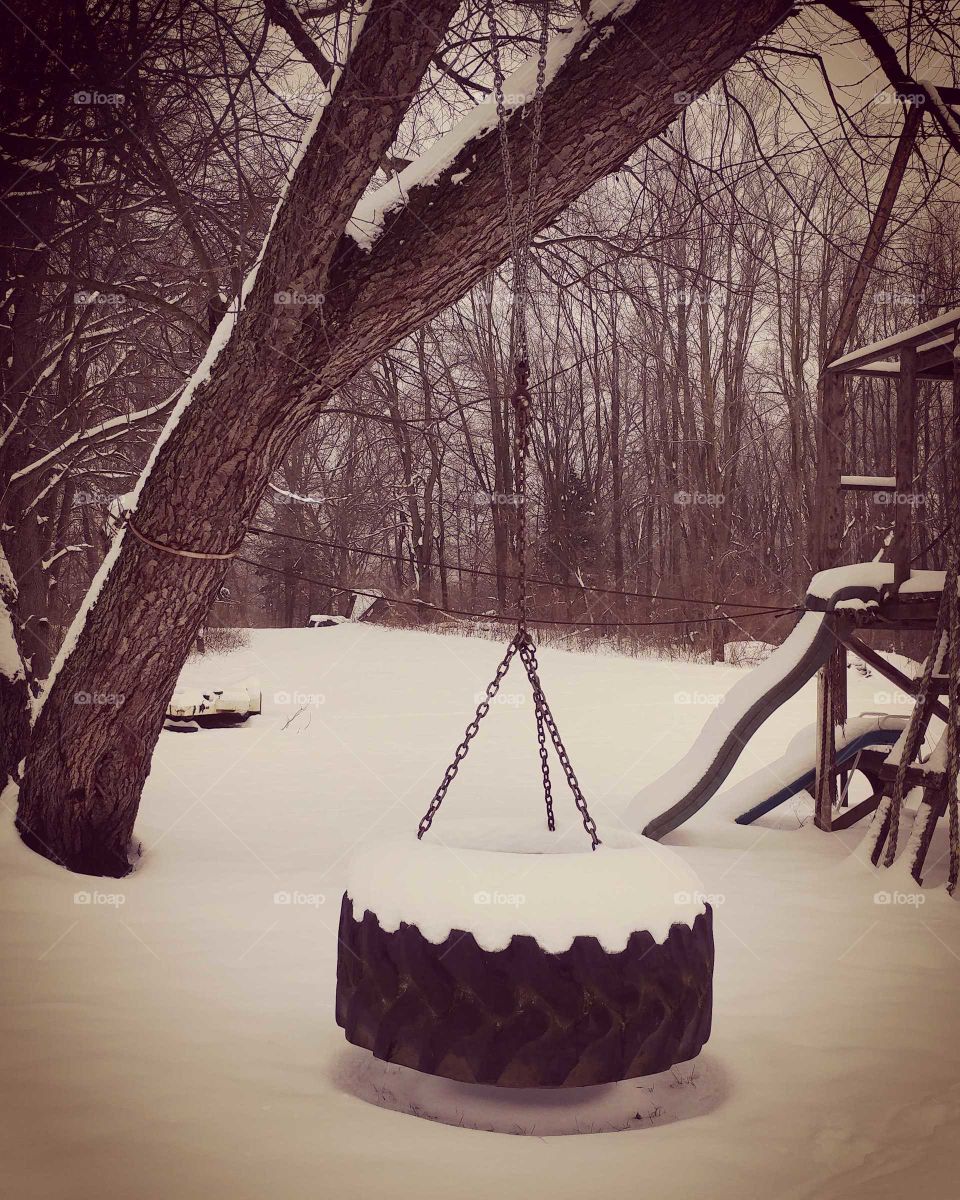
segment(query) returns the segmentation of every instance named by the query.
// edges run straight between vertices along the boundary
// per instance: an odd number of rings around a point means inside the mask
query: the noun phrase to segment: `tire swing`
[[[555,1088],[601,1084],[661,1072],[698,1054],[711,1032],[713,958],[712,911],[687,863],[664,847],[630,832],[601,839],[542,689],[534,640],[527,626],[525,541],[526,477],[531,399],[525,322],[526,272],[547,46],[546,4],[542,17],[527,209],[522,234],[515,219],[496,24],[487,0],[514,270],[511,346],[515,383],[513,452],[517,501],[518,627],[418,828],[418,835],[371,843],[358,852],[349,868],[339,927],[336,1017],[348,1040],[386,1061],[452,1080],[517,1088]],[[441,840],[431,825],[514,658],[520,658],[532,691],[547,820],[509,835],[487,822],[469,823]],[[555,823],[547,735],[559,759],[590,845],[572,841]]]

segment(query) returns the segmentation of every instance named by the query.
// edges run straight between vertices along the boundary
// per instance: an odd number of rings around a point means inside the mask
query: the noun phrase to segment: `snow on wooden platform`
[[[879,599],[883,589],[893,584],[895,575],[894,563],[888,562],[867,562],[846,565],[823,570],[814,575],[807,589],[807,596],[819,600],[826,601],[848,589],[857,589],[875,593],[875,599]],[[945,574],[942,570],[918,570],[911,570],[909,578],[898,587],[898,595],[937,594],[943,590]],[[837,609],[853,605],[857,601],[840,599],[836,604]]]
[[[871,369],[881,368],[899,372],[898,363],[883,361],[883,356],[891,352],[896,352],[908,346],[915,347],[921,353],[952,345],[955,339],[957,327],[960,323],[960,308],[954,308],[927,321],[851,351],[830,363],[826,369],[832,372],[848,370],[871,363]]]

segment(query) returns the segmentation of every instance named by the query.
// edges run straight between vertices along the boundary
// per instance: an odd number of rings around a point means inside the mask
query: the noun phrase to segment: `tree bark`
[[[318,312],[336,242],[381,157],[392,142],[412,96],[457,4],[448,0],[414,23],[399,0],[374,0],[349,65],[304,155],[276,222],[257,281],[209,380],[201,384],[157,457],[137,506],[136,523],[145,537],[168,546],[215,554],[229,552],[253,517],[272,470],[314,413],[310,370],[298,358],[298,343]],[[168,701],[195,634],[221,583],[229,560],[191,558],[155,549],[127,530],[101,592],[89,611],[77,647],[62,663],[35,727],[18,814],[18,828],[27,846],[75,871],[120,877],[129,871],[128,849],[140,794]],[[276,303],[282,293],[305,298],[303,304]]]
[[[26,669],[18,643],[14,615],[16,609],[17,589],[5,555],[0,546],[0,638],[2,642],[3,659],[0,663],[0,790],[17,775],[18,766],[27,746],[29,727],[29,699]]]
[[[258,279],[208,382],[201,384],[156,458],[136,508],[136,524],[146,537],[168,546],[225,554],[235,546],[255,511],[272,469],[330,394],[373,358],[447,306],[506,257],[509,249],[496,130],[469,143],[432,186],[418,188],[369,252],[342,233],[361,193],[392,141],[411,97],[457,5],[447,0],[428,6],[413,23],[402,3],[374,0],[350,62],[301,161],[266,248]],[[73,870],[100,875],[125,875],[137,806],[165,708],[190,644],[224,576],[226,560],[183,557],[145,544],[128,529],[102,586],[57,674],[37,723],[18,815],[20,835],[34,850]],[[541,228],[589,185],[614,169],[676,116],[687,93],[703,91],[790,11],[790,0],[720,0],[713,5],[659,1],[602,21],[586,33],[547,88],[535,225]],[[518,110],[510,120],[515,178],[523,204],[531,125]],[[275,304],[278,291],[324,297],[324,304]]]

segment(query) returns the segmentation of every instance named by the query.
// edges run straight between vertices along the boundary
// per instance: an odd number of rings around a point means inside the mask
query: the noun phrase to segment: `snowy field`
[[[121,882],[70,876],[27,852],[14,836],[9,794],[0,837],[0,923],[4,1116],[0,1124],[3,1194],[25,1200],[357,1197],[587,1197],[640,1193],[660,1197],[956,1200],[955,1150],[960,1131],[960,1045],[955,1031],[960,973],[960,923],[943,889],[945,834],[938,830],[922,895],[900,873],[875,873],[856,851],[863,829],[827,836],[811,828],[809,800],[793,802],[751,828],[731,822],[751,798],[742,781],[767,766],[771,790],[785,782],[775,762],[815,713],[812,683],[768,721],[742,757],[726,790],[669,840],[714,896],[717,959],[714,1034],[700,1058],[655,1079],[546,1095],[472,1089],[382,1065],[345,1042],[333,1016],[337,918],[350,850],[370,836],[414,830],[501,651],[491,642],[345,624],[328,630],[254,631],[251,649],[187,666],[185,680],[220,685],[255,674],[264,688],[264,713],[235,728],[161,736],[136,829],[145,854],[137,872]],[[544,684],[600,829],[617,827],[632,795],[680,757],[719,698],[745,669],[571,654],[548,649],[541,652]],[[534,810],[541,804],[531,703],[520,675],[511,674],[437,820]],[[908,709],[883,680],[851,673],[851,711]],[[557,780],[557,807],[572,803]]]

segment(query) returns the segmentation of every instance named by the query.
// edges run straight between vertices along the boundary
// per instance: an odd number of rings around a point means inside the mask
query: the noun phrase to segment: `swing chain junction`
[[[547,0],[542,5],[529,174],[522,228],[518,224],[513,188],[498,32],[492,1],[487,0],[486,9],[493,55],[494,81],[513,265],[513,299],[510,349],[515,381],[511,400],[514,418],[513,458],[516,513],[514,536],[517,564],[517,630],[467,729],[418,828],[418,839],[428,831],[447,793],[515,656],[519,654],[527,674],[533,696],[542,780],[548,829],[556,830],[547,742],[548,733],[565,775],[585,829],[595,851],[601,840],[541,685],[535,643],[528,627],[527,565],[526,558],[526,470],[530,444],[529,425],[532,401],[529,389],[529,366],[526,325],[527,269],[533,221],[536,175],[542,124],[542,101],[545,86],[549,6]]]
[[[535,645],[529,631],[522,629],[515,634],[485,691],[485,697],[479,704],[426,812],[419,822],[418,835],[419,840],[427,833],[479,729],[480,723],[486,715],[515,656],[519,653],[531,685],[536,715],[538,742],[548,829],[554,832],[556,827],[546,737],[548,733],[562,767],[584,827],[591,840],[592,850],[601,844],[595,821],[590,814],[586,800],[542,688]]]

